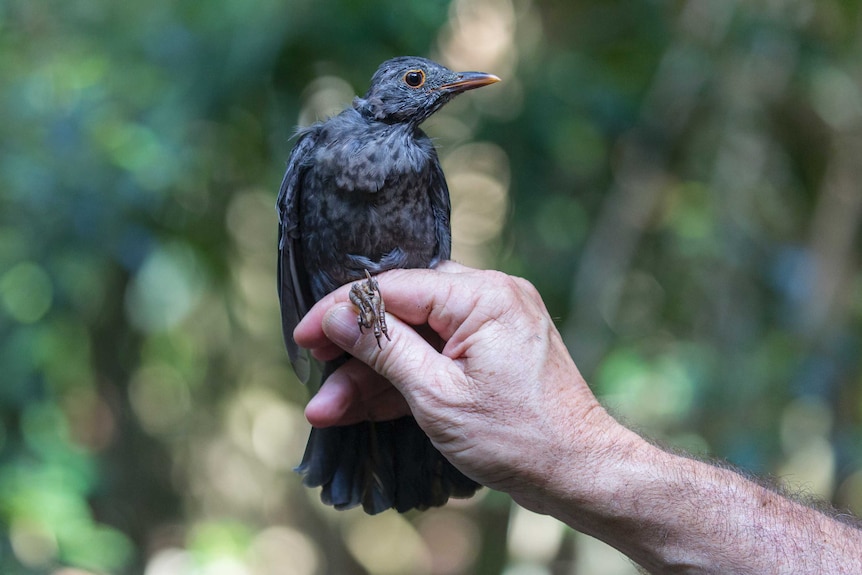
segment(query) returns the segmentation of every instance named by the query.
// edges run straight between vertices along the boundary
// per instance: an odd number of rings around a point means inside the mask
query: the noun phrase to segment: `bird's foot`
[[[377,341],[378,347],[381,347],[381,337],[385,336],[387,340],[390,340],[385,319],[385,306],[380,291],[378,282],[365,269],[366,280],[352,284],[349,296],[352,303],[359,309],[357,321],[361,331],[365,329],[372,329]]]

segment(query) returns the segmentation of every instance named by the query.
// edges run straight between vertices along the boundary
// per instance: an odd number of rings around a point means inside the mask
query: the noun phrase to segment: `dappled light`
[[[639,432],[700,457],[717,457],[862,515],[862,88],[858,5],[839,1],[683,2],[496,0],[325,2],[110,3],[105,0],[47,5],[14,0],[0,8],[0,557],[0,573],[19,575],[121,575],[520,574],[635,575],[636,569],[615,550],[488,489],[430,511],[367,516],[360,510],[334,511],[295,474],[310,430],[302,411],[309,394],[293,373],[283,346],[275,279],[277,229],[273,206],[297,128],[335,115],[365,90],[378,63],[397,55],[429,56],[456,70],[482,70],[503,81],[454,100],[422,126],[436,145],[452,196],[453,260],[526,277],[538,288],[581,371],[608,410]]]

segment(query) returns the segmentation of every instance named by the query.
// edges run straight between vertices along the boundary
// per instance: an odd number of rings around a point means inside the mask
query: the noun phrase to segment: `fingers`
[[[347,425],[367,420],[380,421],[390,420],[409,414],[409,408],[403,397],[389,382],[366,365],[355,359],[351,359],[335,371],[326,381],[315,396],[309,402],[305,411],[306,418],[314,427],[327,427],[335,425]]]
[[[432,270],[392,270],[378,276],[381,290],[389,314],[413,326],[429,325],[445,344],[444,354],[452,358],[458,357],[464,344],[469,344],[470,336],[490,324],[521,324],[530,320],[539,321],[548,314],[541,299],[530,282],[498,272],[474,270],[448,260]],[[356,311],[349,302],[350,286],[343,286],[320,300],[306,315],[294,331],[294,338],[297,344],[311,350],[315,358],[325,361],[333,359],[356,344],[360,334],[356,322]],[[339,306],[347,306],[352,312],[353,318],[350,331],[342,331],[343,334],[353,334],[355,339],[334,342],[324,331],[325,315]],[[524,331],[533,327],[508,325],[514,331]],[[390,334],[397,332],[390,328]]]
[[[464,317],[471,311],[482,287],[481,277],[467,278],[474,270],[453,262],[445,261],[433,270],[394,270],[380,275],[382,297],[389,313],[412,325],[426,324],[433,315],[436,321],[440,311],[446,309],[445,323]],[[334,305],[349,302],[350,285],[338,289],[321,299],[306,315],[294,331],[294,338],[298,345],[314,350],[315,358],[326,360],[337,356],[338,352],[327,339],[321,328],[324,315]],[[440,327],[431,322],[436,331],[446,339],[453,328],[441,331]],[[451,280],[451,274],[459,274],[459,282],[455,285]]]
[[[356,321],[356,311],[350,304],[337,304],[326,312],[321,323],[322,332],[329,341],[368,366],[382,378],[391,382],[404,397],[410,407],[414,407],[426,391],[419,382],[430,373],[441,379],[456,377],[461,374],[445,356],[439,354],[433,346],[409,325],[404,323],[396,316],[388,316],[391,339],[380,348],[371,332],[362,333]],[[369,374],[357,368],[341,371],[338,377],[347,377],[353,384]],[[381,414],[391,415],[403,406],[391,399],[387,405],[381,407]],[[366,391],[373,389],[374,385],[362,384],[366,386],[348,393],[354,398]]]
[[[383,377],[401,393],[416,417],[451,391],[463,394],[471,377],[464,363],[480,353],[498,363],[513,359],[508,356],[499,358],[499,342],[542,334],[552,325],[542,302],[528,282],[497,272],[473,270],[452,262],[443,262],[435,270],[394,270],[377,276],[386,305],[390,339],[380,347],[372,332],[362,333],[357,322],[357,310],[349,300],[350,286],[343,286],[318,302],[294,330],[294,338],[300,346],[310,349],[318,360],[331,360],[346,352],[371,368],[367,371],[357,367],[342,366],[331,377],[330,387],[309,405],[307,417],[314,424],[320,426],[370,419],[384,419],[403,414],[404,405],[395,397],[381,395],[374,401],[362,399],[374,395],[374,386],[363,380]],[[478,371],[485,372],[494,367],[480,366]],[[521,371],[525,366],[518,364],[512,368]]]

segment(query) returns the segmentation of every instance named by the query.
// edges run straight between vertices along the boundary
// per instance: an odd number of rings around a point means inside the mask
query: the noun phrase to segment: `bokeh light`
[[[674,3],[522,0],[217,2],[204,4],[78,2],[52,5],[14,0],[0,7],[0,529],[0,573],[68,575],[227,575],[405,573],[634,575],[636,569],[613,548],[514,506],[507,496],[485,489],[477,497],[428,512],[370,517],[357,510],[334,512],[294,474],[309,431],[302,410],[308,394],[290,370],[283,346],[275,282],[275,196],[296,131],[349,105],[382,60],[401,54],[427,55],[455,69],[491,71],[504,81],[458,98],[422,126],[435,142],[450,186],[455,260],[525,276],[540,290],[583,374],[608,409],[638,430],[667,444],[780,477],[789,489],[809,492],[857,514],[862,513],[862,309],[860,155],[859,6],[835,0],[737,3],[696,0]]]

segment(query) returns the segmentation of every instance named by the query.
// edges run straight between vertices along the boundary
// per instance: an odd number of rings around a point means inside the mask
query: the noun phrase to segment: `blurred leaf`
[[[297,572],[365,573],[370,569],[443,569],[429,553],[454,533],[467,533],[479,551],[459,550],[462,572],[497,573],[507,570],[509,499],[498,493],[445,509],[455,515],[436,523],[422,514],[383,524],[388,558],[350,516],[324,510],[292,471],[308,430],[300,411],[307,392],[291,375],[281,340],[275,284],[275,197],[296,126],[332,112],[363,90],[380,60],[411,53],[470,63],[504,77],[496,92],[458,100],[427,124],[448,167],[463,260],[524,275],[538,287],[584,373],[604,402],[647,433],[700,453],[708,451],[759,472],[804,469],[808,461],[826,461],[835,470],[815,477],[824,494],[859,508],[862,426],[862,285],[858,164],[862,102],[858,81],[860,5],[849,1],[762,3],[517,0],[386,1],[327,0],[112,3],[102,0],[52,4],[11,0],[0,4],[0,368],[0,573],[57,574],[65,566],[97,573],[138,573],[172,566],[262,574],[295,549]],[[787,441],[819,417],[832,425],[811,447]],[[578,569],[567,539],[553,562]],[[794,405],[820,405],[817,417]]]

